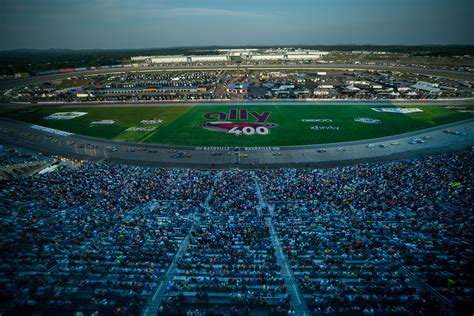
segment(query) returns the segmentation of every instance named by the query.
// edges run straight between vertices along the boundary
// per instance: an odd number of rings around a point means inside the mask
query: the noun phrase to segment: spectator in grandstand
[[[474,270],[472,238],[473,172],[473,150],[460,153],[380,164],[354,166],[322,170],[225,171],[221,172],[180,169],[159,169],[124,166],[105,162],[89,163],[25,179],[0,182],[1,260],[0,300],[11,314],[42,313],[80,313],[137,314],[158,287],[182,243],[189,241],[184,253],[177,261],[177,269],[170,284],[166,284],[165,297],[159,308],[159,314],[209,315],[223,313],[245,315],[255,312],[291,315],[295,313],[277,257],[269,223],[273,223],[276,233],[302,296],[312,314],[435,314],[439,312],[439,296],[462,312],[472,310]],[[256,182],[262,190],[263,202],[259,200]],[[16,153],[10,152],[5,159],[14,159]],[[425,290],[424,281],[431,287]]]

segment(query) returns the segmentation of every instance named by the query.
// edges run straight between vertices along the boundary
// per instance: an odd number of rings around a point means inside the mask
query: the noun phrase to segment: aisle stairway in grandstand
[[[276,250],[277,261],[280,265],[282,267],[281,274],[285,281],[291,300],[291,305],[294,311],[299,315],[310,315],[305,300],[303,300],[293,273],[289,266],[288,259],[283,252],[279,237],[275,231],[273,223],[273,207],[269,207],[262,195],[258,179],[254,172],[253,177],[255,187],[261,210],[265,210],[261,213],[265,214],[265,221],[269,228],[273,245]]]
[[[210,314],[217,313],[245,314],[250,313],[254,315],[285,314],[290,307],[290,300],[285,282],[280,273],[281,267],[277,262],[268,226],[263,217],[258,214],[258,202],[252,179],[246,174],[242,173],[237,176],[223,172],[220,181],[215,184],[213,196],[209,200],[209,206],[192,237],[186,254],[178,260],[177,270],[172,283],[168,285],[167,294],[160,310],[162,315],[177,315],[192,311],[206,311]],[[231,197],[225,188],[230,186],[235,188]]]
[[[172,283],[177,272],[177,261],[182,257],[188,246],[190,241],[191,235],[195,230],[196,227],[199,223],[199,217],[195,214],[194,220],[194,224],[191,228],[186,236],[182,241],[179,248],[170,265],[164,275],[158,287],[154,290],[152,295],[149,297],[148,302],[143,309],[143,315],[147,316],[150,315],[156,315],[158,312],[159,304],[163,299],[168,285]]]
[[[213,193],[213,189],[219,177],[215,177],[212,187],[210,188],[207,196],[204,202],[201,206],[198,211],[194,212],[193,217],[193,223],[186,236],[183,240],[178,250],[160,283],[148,300],[141,313],[144,316],[157,315],[161,305],[170,287],[175,281],[175,277],[178,272],[177,265],[178,261],[182,258],[190,243],[192,235],[200,224],[202,215],[209,211],[209,201],[211,198]],[[162,308],[160,313],[163,313]]]

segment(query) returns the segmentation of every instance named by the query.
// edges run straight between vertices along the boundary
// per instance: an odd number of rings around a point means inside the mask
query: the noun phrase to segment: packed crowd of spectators
[[[188,241],[183,255],[177,259],[177,265],[159,308],[161,315],[207,315],[294,314],[286,280],[282,275],[268,223],[272,222],[302,297],[313,315],[359,315],[439,314],[446,307],[468,314],[472,313],[474,296],[473,201],[473,149],[460,153],[387,163],[314,170],[285,169],[268,171],[207,171],[184,169],[160,169],[126,166],[104,162],[83,164],[25,179],[0,182],[0,313],[9,315],[34,313],[64,315],[76,312],[117,315],[137,315],[157,288],[182,243]],[[257,183],[266,204],[259,203]]]
[[[40,160],[50,158],[38,153],[34,154],[11,147],[0,146],[0,167],[5,166],[13,165]]]
[[[314,313],[335,313],[339,314],[408,313],[433,314],[439,307],[424,292],[416,291],[414,283],[407,279],[403,269],[407,269],[451,301],[459,309],[469,310],[467,304],[472,308],[474,284],[473,213],[473,150],[463,153],[423,159],[366,166],[355,166],[325,170],[309,170],[263,171],[258,173],[265,198],[274,208],[274,217],[280,237],[298,281],[300,288]]]
[[[205,310],[212,314],[229,312],[233,315],[247,315],[267,312],[285,314],[290,306],[284,279],[280,275],[281,267],[276,263],[275,251],[270,238],[269,229],[262,216],[258,214],[256,207],[257,201],[254,182],[248,172],[227,171],[221,173],[216,179],[212,195],[202,219],[193,232],[188,250],[178,263],[178,270],[173,281],[168,287],[167,296],[159,310],[162,315],[190,313],[196,315]]]
[[[191,225],[190,214],[194,212],[210,187],[210,178],[206,173],[191,170],[151,169],[128,167],[103,163],[86,163],[78,168],[67,168],[59,172],[50,173],[18,181],[14,180],[0,183],[1,245],[1,301],[5,309],[13,314],[43,311],[47,314],[66,314],[76,311],[123,314],[137,314],[146,298],[158,285],[162,275]]]

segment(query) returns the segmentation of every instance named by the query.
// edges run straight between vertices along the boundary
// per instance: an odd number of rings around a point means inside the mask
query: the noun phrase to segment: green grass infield
[[[423,111],[409,114],[378,112],[371,108],[395,108],[391,105],[310,105],[284,105],[244,105],[179,106],[125,107],[99,107],[55,108],[51,107],[1,110],[0,116],[83,135],[124,141],[199,146],[277,146],[318,144],[357,140],[394,135],[467,119],[474,117],[468,110],[474,110],[474,105],[463,105],[464,111],[459,108],[451,109],[438,105],[417,105],[397,106],[396,108],[417,108]],[[46,119],[50,114],[75,111],[88,113],[70,120],[58,120]],[[103,120],[113,120],[114,124],[90,124]]]

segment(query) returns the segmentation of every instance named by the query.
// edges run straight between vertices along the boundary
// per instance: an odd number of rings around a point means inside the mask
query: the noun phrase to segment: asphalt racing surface
[[[418,157],[466,149],[474,146],[474,119],[444,125],[418,131],[392,136],[367,140],[319,145],[272,147],[196,147],[130,143],[107,140],[67,133],[55,130],[42,130],[33,125],[0,117],[0,143],[26,148],[52,155],[56,155],[73,159],[98,161],[105,160],[128,164],[162,167],[185,167],[211,169],[240,168],[244,169],[290,167],[300,168],[317,167],[332,167],[360,163],[386,161]],[[415,138],[419,141],[414,144],[408,143]]]

